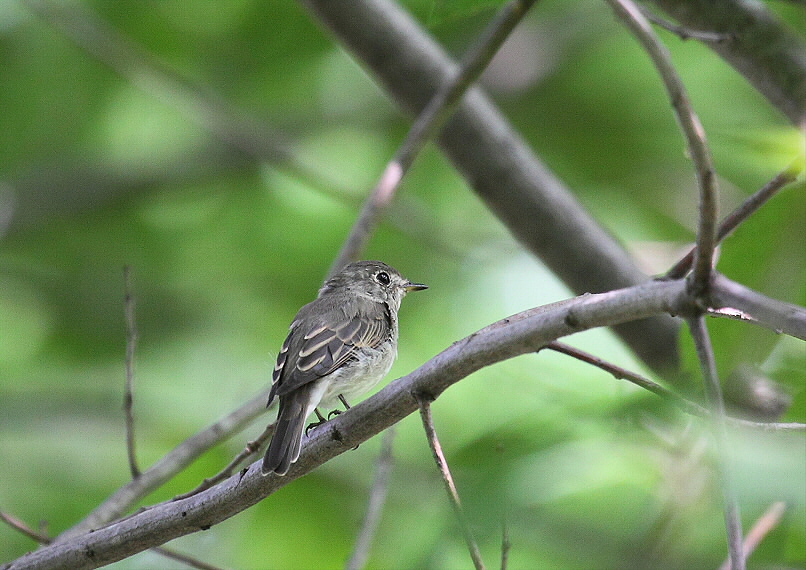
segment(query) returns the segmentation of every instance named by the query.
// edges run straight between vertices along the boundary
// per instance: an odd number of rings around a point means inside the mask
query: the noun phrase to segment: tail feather
[[[301,442],[304,424],[307,415],[306,411],[308,398],[306,394],[293,393],[280,397],[280,407],[276,422],[273,436],[264,458],[261,471],[265,475],[273,472],[279,475],[284,475],[288,472],[290,465],[299,458],[301,447]]]

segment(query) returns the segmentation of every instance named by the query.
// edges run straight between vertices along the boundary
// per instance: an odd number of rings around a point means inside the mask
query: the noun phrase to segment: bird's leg
[[[350,409],[351,407],[346,400],[342,394],[339,394],[338,397],[341,402],[345,407],[345,411]],[[331,411],[328,415],[328,419],[330,419],[334,416],[341,414],[343,411],[336,409]]]
[[[341,402],[345,407],[345,411],[350,409],[351,407],[346,400],[342,394],[339,394],[338,397]],[[338,415],[342,413],[340,410],[337,409],[330,412],[328,416],[329,418],[332,416]],[[354,450],[358,448],[357,444],[353,449]]]
[[[326,422],[328,420],[319,412],[318,408],[315,408],[314,411],[319,421],[313,422],[306,427],[305,432],[307,438],[309,431],[318,427]]]

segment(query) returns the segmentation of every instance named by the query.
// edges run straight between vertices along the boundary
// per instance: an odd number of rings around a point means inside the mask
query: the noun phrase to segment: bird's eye
[[[376,274],[376,279],[380,284],[385,285],[389,285],[390,281],[391,281],[390,277],[388,273],[384,271],[381,271]]]

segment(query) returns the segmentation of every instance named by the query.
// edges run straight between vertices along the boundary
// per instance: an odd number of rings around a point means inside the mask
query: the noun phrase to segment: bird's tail
[[[308,390],[297,390],[280,397],[279,410],[272,439],[264,457],[262,468],[262,473],[266,475],[273,472],[279,475],[284,475],[288,472],[290,465],[298,459],[300,454],[303,429],[307,413],[307,406],[309,398]]]

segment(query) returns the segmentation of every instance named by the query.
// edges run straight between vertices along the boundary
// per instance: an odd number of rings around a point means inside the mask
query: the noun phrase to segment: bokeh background
[[[166,76],[120,75],[14,0],[0,1],[0,509],[54,535],[77,521],[128,479],[122,410],[125,343],[123,266],[131,266],[138,332],[134,410],[139,461],[145,468],[186,438],[265,388],[288,324],[299,306],[312,299],[368,191],[411,124],[353,60],[296,3],[276,0],[152,0],[86,1],[81,5],[191,87],[177,90]],[[509,528],[511,568],[717,567],[726,554],[721,504],[703,428],[637,388],[561,356],[541,352],[484,369],[448,390],[433,406],[436,426],[487,564],[497,566],[503,519]],[[538,3],[484,76],[484,86],[518,130],[601,223],[624,243],[650,275],[664,271],[694,237],[697,187],[668,103],[649,61],[601,2],[548,0]],[[382,259],[431,289],[406,298],[401,313],[400,355],[389,378],[405,374],[461,337],[514,312],[572,295],[507,233],[433,146],[426,148],[407,177],[391,214],[374,237],[364,257]],[[235,568],[339,568],[350,552],[366,503],[381,438],[374,438],[221,525],[169,545],[219,566]],[[710,50],[661,31],[709,136],[726,213],[802,153],[801,134]],[[368,568],[467,568],[470,562],[416,415],[397,428],[388,499]],[[786,515],[751,558],[753,568],[806,565],[806,446],[803,435],[734,430],[730,438],[745,529],[775,501],[787,501]],[[784,301],[805,305],[806,194],[802,182],[784,190],[722,246],[718,269],[735,280]],[[785,386],[793,401],[782,421],[806,421],[804,344],[736,322],[711,321],[720,373],[724,375],[744,360]],[[402,3],[453,54],[460,55],[492,16],[499,3],[409,0]],[[222,101],[262,139],[283,150],[283,157],[258,162],[208,129],[209,112],[187,92]],[[240,435],[213,449],[142,503],[147,505],[185,491],[218,470],[272,419],[267,413]],[[568,339],[572,344],[653,377],[608,331],[596,330]],[[10,561],[36,545],[4,524],[0,529],[0,562]],[[184,567],[148,552],[114,565],[118,568]],[[771,1],[768,6],[802,34],[803,7]],[[680,337],[686,367],[697,380],[689,342]]]

